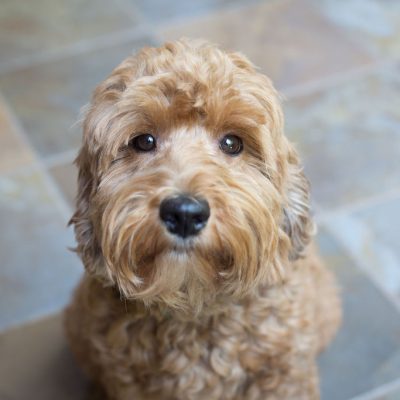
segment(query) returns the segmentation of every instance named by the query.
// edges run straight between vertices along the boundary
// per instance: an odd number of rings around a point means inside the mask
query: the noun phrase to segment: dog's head
[[[124,297],[142,299],[147,305],[155,302],[178,308],[197,311],[220,296],[241,297],[261,284],[273,284],[285,278],[290,260],[299,257],[310,236],[313,226],[309,216],[308,186],[295,152],[283,134],[283,117],[277,94],[268,78],[257,72],[249,61],[240,54],[224,52],[207,43],[181,40],[158,48],[147,48],[124,61],[95,91],[84,122],[83,146],[77,159],[79,171],[79,190],[76,211],[72,219],[76,233],[79,252],[88,271],[117,286]]]

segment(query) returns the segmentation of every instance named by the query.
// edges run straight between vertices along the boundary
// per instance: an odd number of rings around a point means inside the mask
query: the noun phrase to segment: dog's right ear
[[[76,201],[76,209],[69,223],[74,225],[75,234],[77,242],[76,252],[79,254],[84,264],[87,269],[94,269],[102,257],[101,248],[95,235],[94,222],[92,218],[92,211],[90,206],[91,200],[96,190],[98,183],[99,165],[98,165],[101,153],[101,131],[107,131],[105,127],[109,120],[109,116],[113,108],[120,98],[132,76],[136,61],[134,57],[130,57],[115,68],[109,77],[99,84],[93,93],[90,105],[86,108],[85,117],[83,123],[83,139],[81,149],[75,161],[78,171],[78,189]]]
[[[75,163],[78,168],[78,185],[76,201],[76,209],[72,217],[69,222],[69,225],[74,225],[75,235],[77,242],[76,252],[78,253],[87,269],[95,267],[95,260],[99,257],[100,249],[96,240],[90,214],[90,200],[94,187],[94,178],[91,171],[89,157],[86,149],[84,146],[80,151],[75,161]]]

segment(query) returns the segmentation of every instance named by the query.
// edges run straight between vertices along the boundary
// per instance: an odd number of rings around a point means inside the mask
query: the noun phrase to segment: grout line
[[[314,202],[315,215],[315,219],[317,223],[317,227],[320,227],[328,231],[343,248],[348,256],[354,263],[372,282],[382,294],[396,309],[400,314],[400,300],[386,289],[384,285],[370,272],[370,268],[365,264],[363,260],[358,257],[347,247],[347,243],[337,231],[331,228],[329,222],[339,215],[348,214],[364,210],[364,209],[382,204],[400,197],[400,189],[397,189],[383,194],[371,197],[359,202],[344,206],[336,210],[325,212],[321,209],[319,204]]]
[[[43,165],[48,169],[58,166],[61,164],[73,164],[73,162],[78,154],[79,149],[77,148],[75,149],[67,150],[67,151],[48,156],[43,158]]]
[[[30,55],[6,62],[0,64],[0,75],[49,62],[62,60],[71,56],[76,56],[87,52],[109,47],[115,45],[126,43],[132,40],[137,40],[147,36],[154,39],[160,44],[164,41],[162,36],[159,31],[154,29],[154,24],[150,23],[144,15],[136,8],[124,5],[120,0],[115,1],[120,10],[127,13],[133,23],[138,24],[135,28],[105,34],[90,39],[86,39],[65,46],[60,49],[39,52],[38,54]],[[216,10],[211,10],[199,16],[197,15],[190,16],[184,15],[177,18],[173,18],[168,22],[160,22],[157,29],[163,29],[168,26],[187,22],[211,15],[216,15],[224,11],[228,12],[237,9],[247,8],[249,5],[236,4],[238,5],[227,6]]]
[[[398,64],[398,60],[387,59],[387,60],[376,62],[372,62],[366,65],[360,67],[356,67],[343,72],[338,73],[308,82],[290,87],[278,89],[284,100],[291,100],[300,97],[312,94],[312,93],[329,89],[341,85],[350,81],[361,80],[383,69],[394,67]]]
[[[126,12],[134,23],[138,18],[140,20],[143,31],[147,32],[148,36],[153,38],[157,44],[161,44],[163,42],[162,38],[157,30],[155,30],[153,25],[141,11],[140,9],[136,7],[131,5],[131,3],[127,4],[121,0],[114,0],[122,12]]]
[[[181,26],[190,24],[196,22],[201,22],[202,19],[213,17],[218,18],[222,15],[236,12],[251,8],[255,8],[263,4],[263,0],[253,0],[249,2],[241,2],[229,4],[229,3],[222,6],[218,8],[210,10],[205,9],[199,13],[184,15],[173,17],[168,20],[163,20],[157,23],[157,30],[159,31],[166,30],[176,27],[181,28]],[[277,2],[280,0],[275,0],[273,1]]]
[[[376,61],[373,57],[366,65],[364,65],[352,68],[317,79],[314,79],[308,82],[286,87],[277,88],[284,101],[295,99],[302,96],[309,95],[315,92],[325,90],[346,83],[346,82],[365,78],[373,74],[382,69],[396,66],[399,62],[398,58],[392,59],[388,58],[382,61]],[[201,21],[201,19],[214,16],[217,17],[221,14],[234,12],[238,10],[254,7],[259,3],[255,2],[251,4],[242,4],[234,5],[216,10],[211,13],[206,13],[199,16],[185,16],[175,19],[171,22],[165,23],[161,22],[158,27],[157,32],[162,43],[166,38],[161,32],[166,29],[182,24],[189,24],[194,21]]]
[[[330,224],[326,221],[322,221],[319,225],[328,231],[328,232],[341,246],[345,250],[347,255],[354,263],[370,280],[387,300],[391,304],[393,305],[400,315],[400,300],[394,295],[388,291],[386,289],[382,283],[371,273],[370,269],[362,259],[353,253],[351,249],[347,247],[347,242],[343,238],[336,230],[331,228]]]
[[[62,164],[69,164],[73,165],[73,163],[78,153],[78,148],[70,150],[52,155],[45,157],[40,156],[37,152],[33,154],[33,160],[23,165],[17,167],[9,171],[3,172],[0,173],[0,177],[13,177],[20,174],[28,173],[33,169],[31,168],[38,169],[39,167],[38,157],[42,160],[42,165],[48,170],[54,167],[56,167]],[[29,144],[30,151],[32,151],[32,146]],[[26,144],[25,140],[24,142],[25,146]]]
[[[105,35],[94,38],[81,41],[65,47],[60,50],[51,50],[46,52],[42,52],[37,55],[32,55],[15,60],[8,63],[0,64],[0,75],[5,73],[39,65],[47,62],[58,61],[71,56],[76,56],[84,53],[109,47],[113,45],[122,44],[148,36],[153,39],[157,44],[162,43],[164,39],[160,31],[165,27],[161,22],[157,31],[140,12],[124,4],[117,0],[118,7],[130,16],[133,22],[137,23],[138,18],[143,20],[138,26],[134,28]],[[355,68],[332,75],[301,84],[286,88],[284,87],[279,89],[284,100],[289,100],[310,94],[314,92],[327,89],[344,83],[350,80],[365,78],[378,70],[396,65],[399,60],[387,60],[379,62],[373,62],[365,66]],[[173,18],[173,24],[185,23],[205,17],[247,8],[256,5],[257,3],[249,5],[235,5],[228,8],[227,7],[199,16],[181,16],[182,21]]]
[[[0,178],[12,178],[17,176],[26,174],[32,171],[33,170],[38,170],[39,168],[36,154],[33,155],[33,160],[23,165],[16,167],[12,170],[6,171],[0,173]],[[26,145],[25,141],[23,145]],[[30,151],[32,151],[31,148]]]
[[[43,321],[57,316],[61,314],[67,305],[67,304],[63,306],[56,309],[51,310],[43,312],[40,312],[34,315],[29,316],[22,320],[18,322],[14,322],[0,328],[0,335],[8,334],[14,330],[20,329],[22,327],[28,327],[35,324]],[[4,400],[3,399],[0,398],[0,400]]]
[[[8,115],[12,124],[15,128],[15,133],[21,141],[27,145],[31,150],[36,161],[35,165],[40,173],[46,184],[50,192],[54,197],[59,210],[66,222],[68,221],[72,213],[72,209],[56,184],[50,174],[46,169],[43,162],[41,160],[40,156],[31,144],[29,139],[22,125],[1,94],[0,93],[0,98],[3,102],[5,111]]]
[[[140,24],[144,26],[147,25],[147,20],[146,18],[139,8],[134,6],[131,2],[125,2],[122,0],[114,0],[114,2],[121,12],[125,13],[131,20],[134,23],[138,23],[136,22],[140,21]]]
[[[386,395],[395,390],[400,389],[400,378],[398,378],[398,379],[382,385],[377,388],[373,389],[370,391],[352,398],[349,400],[378,400],[382,398],[382,396]]]
[[[400,188],[396,188],[382,193],[358,200],[352,203],[340,206],[337,208],[330,210],[326,210],[318,204],[315,204],[315,209],[318,210],[318,218],[321,222],[326,221],[335,217],[339,215],[355,213],[393,200],[400,197]]]
[[[0,178],[14,178],[19,176],[17,175],[27,175],[31,172],[39,172],[40,168],[39,163],[37,159],[37,155],[35,153],[34,155],[34,159],[30,162],[28,163],[15,168],[10,171],[5,171],[0,174]]]
[[[41,52],[36,55],[31,55],[0,64],[0,74],[11,72],[30,67],[40,65],[47,62],[58,61],[72,56],[76,56],[88,52],[126,43],[130,41],[137,40],[146,36],[151,36],[142,24],[134,28],[109,34],[86,40],[83,40],[64,47],[61,50],[57,49]]]

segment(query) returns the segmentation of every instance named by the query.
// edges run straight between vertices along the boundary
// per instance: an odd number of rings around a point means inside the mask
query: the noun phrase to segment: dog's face
[[[140,299],[147,303],[155,302],[182,309],[199,311],[205,304],[211,305],[218,296],[241,297],[261,283],[270,284],[284,277],[287,259],[297,257],[308,240],[312,225],[308,215],[308,190],[295,154],[282,132],[282,115],[276,92],[266,77],[258,73],[244,57],[233,53],[227,54],[208,44],[181,41],[156,49],[146,49],[122,63],[96,90],[85,119],[83,146],[77,160],[79,171],[79,189],[77,209],[72,221],[75,225],[79,251],[88,271],[116,285],[125,297]]]

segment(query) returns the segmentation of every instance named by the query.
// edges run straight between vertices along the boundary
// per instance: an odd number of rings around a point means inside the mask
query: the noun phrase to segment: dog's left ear
[[[294,149],[290,148],[288,153],[287,162],[287,176],[285,188],[286,200],[283,210],[283,220],[282,227],[284,231],[290,239],[291,247],[289,253],[289,259],[295,260],[302,256],[305,249],[315,232],[315,225],[311,216],[310,203],[310,186],[308,181],[304,174],[302,166]]]

